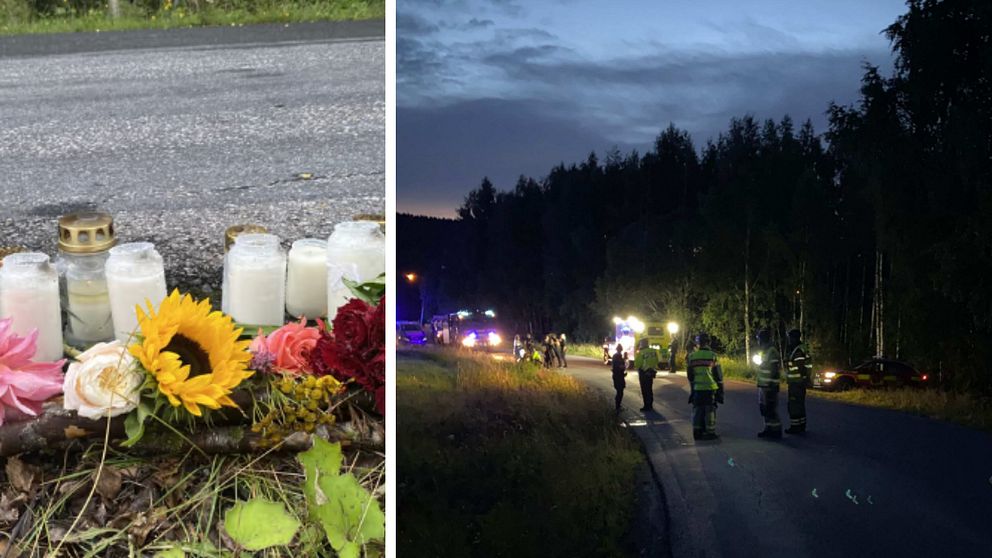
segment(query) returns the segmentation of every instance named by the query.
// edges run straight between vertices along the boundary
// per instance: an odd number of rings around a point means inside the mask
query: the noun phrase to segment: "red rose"
[[[358,299],[352,299],[340,308],[332,322],[335,340],[347,353],[352,354],[360,353],[367,349],[369,334],[369,327],[367,323],[370,306],[366,303]]]
[[[385,415],[385,405],[386,401],[385,392],[385,386],[381,386],[375,390],[375,407],[377,412],[382,415]]]
[[[367,316],[368,330],[368,339],[366,352],[366,356],[372,358],[384,351],[385,345],[385,306],[383,297],[378,306],[371,308]]]

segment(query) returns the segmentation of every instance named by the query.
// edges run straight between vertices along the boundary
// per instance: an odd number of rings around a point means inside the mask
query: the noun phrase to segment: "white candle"
[[[233,245],[226,258],[225,273],[227,280],[228,295],[226,299],[230,316],[239,324],[266,326],[278,326],[284,323],[286,279],[287,268],[286,255],[280,247],[278,237],[270,234],[249,233],[237,236]]]
[[[286,296],[286,310],[291,316],[315,319],[326,315],[327,309],[327,242],[321,239],[302,239],[294,242],[289,253],[288,262]]]
[[[350,289],[342,282],[345,278],[359,283],[373,280],[385,271],[385,239],[378,224],[370,221],[353,221],[338,223],[328,240],[327,249],[327,263],[328,317],[333,318],[337,312],[353,295]]]
[[[53,361],[61,359],[63,355],[63,344],[60,299],[57,272],[51,264],[47,255],[40,253],[18,253],[5,257],[0,272],[0,316],[12,319],[11,331],[21,336],[27,336],[34,330],[38,331],[37,349],[33,360],[40,361]]]
[[[135,335],[139,334],[136,307],[140,306],[147,313],[149,302],[156,311],[167,295],[163,258],[155,249],[154,244],[147,242],[139,242],[120,245],[111,249],[109,258],[106,265],[106,276],[112,313],[113,325],[116,338],[125,343],[133,343]]]

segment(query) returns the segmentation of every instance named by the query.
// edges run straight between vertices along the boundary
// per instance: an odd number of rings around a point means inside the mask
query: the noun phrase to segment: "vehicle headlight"
[[[836,372],[830,371],[824,373],[824,377],[829,379],[833,378],[837,375]]]
[[[488,341],[490,345],[499,345],[502,341],[500,336],[494,332],[490,332],[488,335]]]
[[[752,362],[756,365],[760,366],[762,364],[763,360],[762,355],[759,353],[755,353],[752,357]]]
[[[473,334],[468,336],[464,337],[462,341],[463,346],[468,347],[474,347],[476,344],[476,338]]]

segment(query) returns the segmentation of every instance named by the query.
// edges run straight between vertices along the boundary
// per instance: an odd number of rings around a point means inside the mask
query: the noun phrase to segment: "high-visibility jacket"
[[[810,361],[808,350],[804,343],[801,343],[792,349],[787,360],[787,369],[786,378],[788,383],[805,383],[809,377]]]
[[[757,377],[757,387],[773,387],[778,388],[779,382],[781,378],[781,361],[780,354],[776,347],[772,346],[757,353],[761,356],[761,363],[758,370]]]
[[[702,347],[688,355],[687,360],[687,376],[693,390],[698,391],[716,391],[721,385],[723,380],[722,375],[722,371],[718,363],[716,353],[707,347]]]
[[[639,370],[656,370],[659,368],[660,358],[659,352],[650,346],[639,350],[635,357],[635,368]]]

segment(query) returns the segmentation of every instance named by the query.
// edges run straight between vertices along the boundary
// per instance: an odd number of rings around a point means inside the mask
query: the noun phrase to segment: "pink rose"
[[[319,328],[307,327],[304,319],[298,323],[294,322],[286,325],[273,332],[269,336],[260,335],[253,343],[252,348],[256,355],[268,353],[272,360],[272,365],[276,370],[292,372],[296,374],[307,373],[312,373],[310,362],[311,354],[320,336]]]

